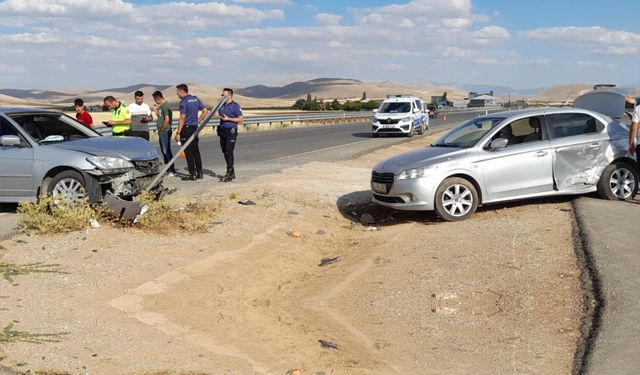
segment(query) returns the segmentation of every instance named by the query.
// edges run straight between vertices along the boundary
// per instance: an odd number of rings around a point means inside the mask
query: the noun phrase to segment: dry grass
[[[17,225],[20,231],[26,233],[36,232],[42,234],[48,234],[69,232],[83,229],[87,227],[91,219],[96,217],[96,213],[87,202],[83,201],[75,204],[55,203],[51,197],[43,198],[36,202],[23,202],[18,205],[18,214]]]

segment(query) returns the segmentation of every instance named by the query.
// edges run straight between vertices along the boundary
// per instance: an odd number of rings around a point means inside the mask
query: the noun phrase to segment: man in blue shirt
[[[234,168],[234,153],[238,132],[238,124],[243,122],[243,114],[241,108],[237,103],[233,101],[233,90],[229,88],[225,88],[222,95],[226,97],[226,101],[219,110],[220,122],[217,131],[220,138],[221,149],[224,155],[227,166],[227,171],[222,181],[229,182],[236,178]]]
[[[182,143],[186,142],[196,131],[200,122],[204,119],[208,112],[208,110],[200,100],[196,96],[189,95],[187,84],[181,84],[176,87],[178,96],[181,100],[179,104],[180,115],[178,127],[175,139]],[[189,175],[181,179],[185,181],[192,181],[203,178],[202,163],[199,148],[199,138],[196,136],[193,141],[185,150],[185,154],[187,161]],[[197,115],[200,110],[200,116]]]

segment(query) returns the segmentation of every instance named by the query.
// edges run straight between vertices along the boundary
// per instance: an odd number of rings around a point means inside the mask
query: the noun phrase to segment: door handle
[[[600,143],[591,143],[593,144],[589,145],[589,148],[600,148]]]
[[[549,153],[546,151],[539,151],[535,153],[534,156],[538,157],[542,157],[547,155]]]

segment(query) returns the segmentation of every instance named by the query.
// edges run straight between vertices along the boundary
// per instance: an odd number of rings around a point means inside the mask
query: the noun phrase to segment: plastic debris
[[[97,220],[95,219],[91,219],[90,221],[90,225],[92,229],[97,229],[101,227],[101,226]]]
[[[317,265],[321,267],[335,263],[339,260],[340,257],[332,257],[334,258],[328,257],[324,257],[326,258],[321,259],[320,263]]]
[[[337,344],[324,340],[318,340],[322,348],[327,349],[332,349],[339,350],[339,346]]]
[[[242,200],[238,202],[239,204],[247,206],[252,205],[256,205],[256,203],[250,200]]]

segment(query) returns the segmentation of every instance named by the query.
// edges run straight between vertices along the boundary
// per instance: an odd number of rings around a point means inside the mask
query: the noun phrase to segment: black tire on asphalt
[[[601,198],[608,200],[632,200],[638,192],[638,187],[639,179],[638,170],[635,166],[628,162],[622,161],[615,161],[606,167],[603,171],[597,185],[597,190]],[[625,199],[618,196],[613,192],[610,184],[612,176],[617,172],[623,174],[625,170],[632,174],[634,187],[631,192]]]
[[[411,126],[408,133],[407,132],[407,137],[411,138],[412,137],[414,136],[415,130],[414,125],[411,125]]]
[[[372,133],[372,138],[378,138],[379,137],[379,133]]]
[[[54,176],[48,181],[47,187],[47,195],[52,197],[54,187],[61,181],[65,179],[72,179],[78,181],[86,193],[86,186],[85,181],[83,177],[79,172],[72,170],[66,170],[61,172],[60,172]]]
[[[419,135],[423,135],[425,131],[425,125],[423,124],[421,124],[418,132]]]
[[[462,221],[471,217],[477,209],[479,202],[478,194],[474,185],[469,181],[463,178],[455,177],[451,177],[444,180],[440,185],[436,191],[435,198],[435,203],[434,205],[436,214],[445,221]],[[444,206],[443,200],[445,192],[451,187],[456,185],[460,185],[465,187],[470,192],[472,200],[471,208],[463,215],[455,216],[448,213]]]

